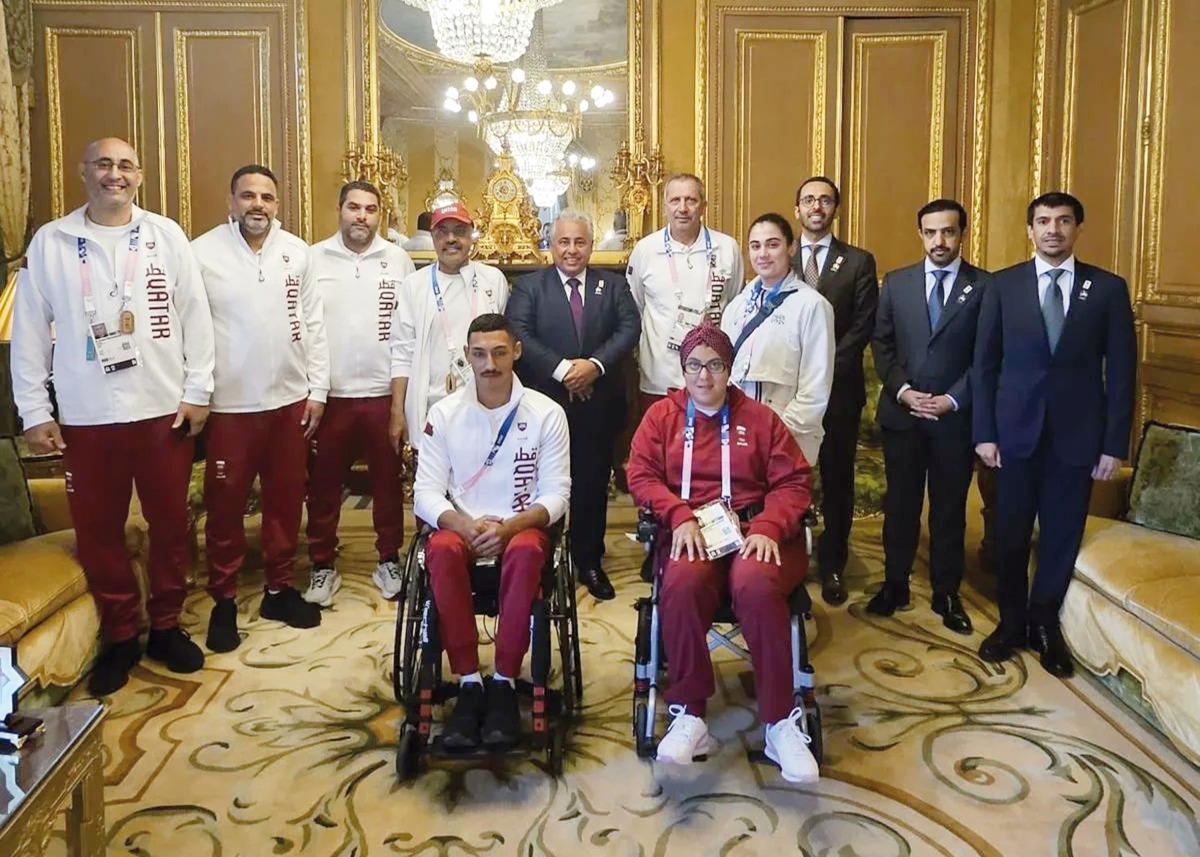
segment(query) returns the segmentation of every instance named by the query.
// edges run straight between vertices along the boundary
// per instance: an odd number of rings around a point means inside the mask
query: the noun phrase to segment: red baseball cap
[[[436,209],[432,212],[431,225],[431,229],[435,228],[441,223],[448,220],[455,220],[473,227],[473,221],[467,208],[459,202],[455,202]]]

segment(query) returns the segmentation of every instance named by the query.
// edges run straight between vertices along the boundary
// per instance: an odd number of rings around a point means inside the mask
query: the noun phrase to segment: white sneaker
[[[672,715],[673,719],[663,739],[659,744],[656,758],[658,762],[678,764],[691,764],[695,756],[708,754],[716,749],[718,744],[710,735],[703,719],[686,713],[686,706],[676,704],[668,706],[668,712]]]
[[[324,607],[332,606],[334,594],[341,588],[342,582],[340,574],[331,566],[319,566],[312,569],[308,588],[303,595],[305,601]]]
[[[372,579],[384,597],[390,600],[401,594],[403,581],[401,570],[397,562],[392,560],[386,560],[378,563]]]
[[[804,710],[800,707],[795,707],[787,718],[765,727],[765,755],[780,766],[782,776],[785,780],[795,783],[815,783],[819,776],[818,764],[809,748],[812,738],[801,729],[800,724],[804,716]]]

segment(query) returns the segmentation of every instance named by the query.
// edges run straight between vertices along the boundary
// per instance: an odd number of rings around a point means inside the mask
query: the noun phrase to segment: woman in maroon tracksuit
[[[665,554],[659,607],[668,664],[669,689],[665,692],[673,720],[658,750],[658,761],[684,764],[716,747],[703,720],[715,684],[706,637],[723,589],[727,586],[751,654],[767,755],[780,765],[784,778],[794,782],[815,782],[818,768],[799,723],[803,711],[793,708],[788,594],[803,581],[807,568],[802,519],[810,503],[810,467],[783,422],[769,407],[753,401],[728,382],[734,352],[729,337],[707,321],[686,335],[679,350],[687,389],[673,391],[649,409],[634,435],[627,472],[629,489],[638,506],[649,505],[670,536],[670,544],[660,546]],[[709,561],[695,511],[712,502],[724,502],[741,520],[745,540],[740,551]],[[689,454],[687,434],[694,435]]]

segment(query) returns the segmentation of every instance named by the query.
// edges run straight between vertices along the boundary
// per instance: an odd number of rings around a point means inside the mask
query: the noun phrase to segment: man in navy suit
[[[1036,197],[1027,208],[1027,232],[1037,251],[1033,259],[997,273],[981,308],[972,381],[975,391],[973,430],[976,451],[986,465],[997,470],[997,537],[999,556],[1000,624],[980,647],[981,658],[998,663],[1026,644],[1041,655],[1042,666],[1054,676],[1070,677],[1074,669],[1059,627],[1058,613],[1071,577],[1084,530],[1092,481],[1111,479],[1129,450],[1137,356],[1131,306],[1125,279],[1077,260],[1072,252],[1084,220],[1083,204],[1068,193],[1055,192]],[[1040,528],[1037,568],[1031,591],[1028,585],[1028,559],[1035,516]]]
[[[622,363],[638,342],[641,330],[639,313],[625,278],[617,273],[588,269],[594,235],[592,220],[582,213],[566,209],[554,221],[550,247],[555,266],[521,277],[510,297],[505,311],[525,349],[517,368],[522,382],[562,403],[567,414],[571,439],[571,470],[570,535],[572,556],[581,579],[595,598],[608,601],[616,595],[601,565],[607,519],[607,504],[614,443],[623,427],[626,412],[625,387],[621,374]]]
[[[868,612],[886,616],[909,604],[909,578],[919,541],[923,500],[928,481],[932,610],[942,616],[944,625],[957,633],[968,634],[973,628],[958,595],[964,564],[965,508],[975,460],[971,422],[972,394],[969,371],[973,359],[979,311],[991,275],[965,262],[959,254],[968,216],[958,201],[939,199],[926,204],[917,213],[918,230],[926,252],[924,261],[885,275],[871,346],[883,388],[875,415],[881,427],[887,487],[884,504],[885,583],[867,606]]]

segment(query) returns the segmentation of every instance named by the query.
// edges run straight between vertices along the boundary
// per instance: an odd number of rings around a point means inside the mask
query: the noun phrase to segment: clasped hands
[[[670,560],[678,560],[686,553],[689,562],[707,559],[706,546],[698,523],[693,519],[676,527],[672,532],[672,543],[670,553]],[[752,558],[760,562],[773,562],[778,566],[782,565],[778,542],[762,534],[752,534],[746,538],[739,553],[742,558]]]
[[[600,375],[600,371],[596,363],[589,359],[583,358],[570,359],[570,367],[562,381],[567,390],[571,399],[577,398],[583,400],[590,399],[593,392],[594,384]]]
[[[906,406],[911,413],[918,418],[936,421],[942,416],[952,411],[954,407],[952,399],[948,395],[925,393],[911,387],[900,394],[900,402]]]
[[[457,530],[467,543],[473,556],[482,559],[500,557],[513,534],[502,518],[492,515],[485,515],[474,519],[466,518],[464,522]]]

